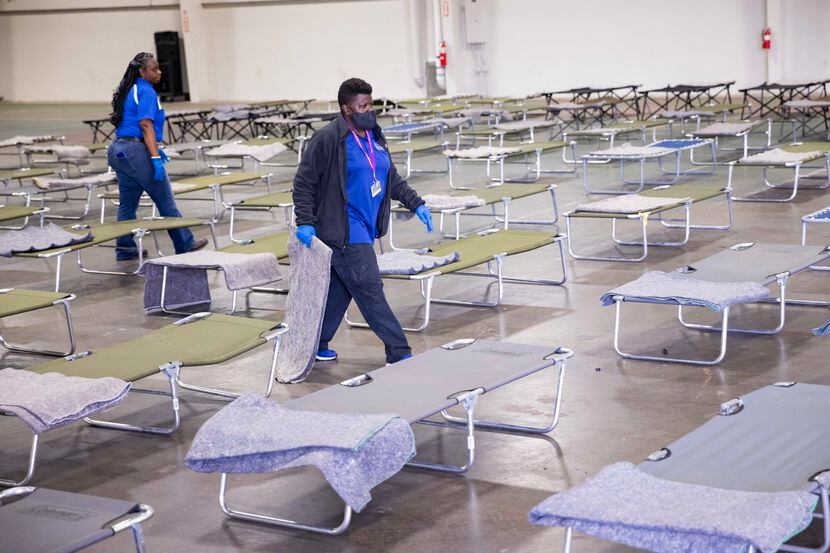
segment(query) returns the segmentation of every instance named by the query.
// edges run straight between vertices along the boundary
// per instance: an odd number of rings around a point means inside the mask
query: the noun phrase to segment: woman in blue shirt
[[[141,52],[133,58],[113,95],[111,121],[116,128],[116,138],[108,149],[108,164],[117,174],[119,189],[118,221],[135,219],[140,197],[145,192],[157,206],[159,214],[164,217],[181,217],[164,166],[168,159],[157,143],[162,142],[165,117],[165,112],[152,85],[160,82],[161,72],[158,63],[151,53]],[[208,244],[206,238],[195,242],[191,230],[185,228],[168,230],[176,252],[181,253],[198,250]],[[133,236],[117,239],[116,259],[120,261],[134,259],[139,256]]]

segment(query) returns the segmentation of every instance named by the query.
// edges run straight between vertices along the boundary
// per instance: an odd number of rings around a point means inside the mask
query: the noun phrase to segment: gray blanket
[[[94,378],[69,377],[59,373],[47,373],[41,374],[23,370],[5,368],[0,371],[0,410],[13,413],[29,426],[34,434],[40,434],[72,423],[84,417],[109,408],[121,402],[129,392],[130,384],[122,380],[110,377]]]
[[[66,190],[84,187],[94,187],[117,182],[117,176],[115,172],[69,179],[65,178],[58,178],[36,177],[33,180],[35,185],[39,188],[45,190]]]
[[[318,347],[330,280],[331,262],[331,250],[322,242],[314,237],[311,249],[300,243],[292,231],[288,243],[289,257],[291,266],[290,291],[287,297],[285,321],[289,330],[284,334],[277,360],[277,381],[285,383],[295,383],[304,380],[312,369]]]
[[[381,275],[412,275],[453,263],[460,259],[460,253],[456,251],[444,256],[439,257],[427,255],[428,250],[395,250],[381,255],[377,257],[378,264]]]
[[[24,151],[28,153],[41,153],[54,154],[58,160],[70,160],[85,159],[91,156],[91,151],[83,145],[71,145],[51,144],[49,145],[34,145],[25,147]]]
[[[591,151],[589,155],[594,156],[609,156],[616,157],[621,156],[644,157],[654,157],[668,154],[675,151],[671,148],[648,146],[634,146],[629,143],[602,150]]]
[[[716,122],[693,132],[693,136],[706,137],[715,137],[736,135],[752,129],[757,126],[759,126],[759,122]]]
[[[820,151],[804,152],[789,152],[779,148],[772,149],[745,157],[739,160],[739,164],[774,165],[802,163],[823,157],[825,153]]]
[[[425,194],[422,198],[429,209],[436,210],[448,209],[465,208],[480,207],[486,204],[485,200],[474,195],[456,196],[436,194]]]
[[[227,288],[232,291],[245,289],[277,281],[282,278],[276,256],[270,253],[246,254],[239,254],[211,251],[198,251],[158,258],[146,261],[139,270],[139,274],[143,274],[147,277],[145,281],[144,307],[147,312],[152,312],[160,309],[163,267],[168,266],[168,274],[165,292],[165,307],[174,308],[211,302],[210,290],[207,281],[207,270],[222,270]]]
[[[722,311],[728,306],[755,302],[765,299],[769,296],[769,289],[755,282],[717,282],[695,279],[678,272],[650,271],[637,279],[605,293],[601,298],[602,306],[613,305],[613,296],[618,295],[633,299],[652,299],[670,301],[683,305],[706,307],[715,311]]]
[[[577,212],[610,213],[619,214],[632,214],[646,212],[673,205],[690,200],[690,198],[678,198],[662,197],[642,196],[638,194],[628,194],[579,205],[576,209]]]
[[[249,395],[240,397],[211,417],[197,433],[184,463],[191,469],[200,472],[250,473],[272,472],[297,466],[316,466],[339,496],[358,513],[371,499],[370,490],[398,472],[415,454],[414,437],[408,424],[397,416],[380,414],[369,415],[311,412],[288,409],[269,399]]]
[[[34,136],[18,135],[8,139],[0,140],[0,147],[4,147],[20,145],[27,145],[55,140],[55,137],[51,135],[42,135]]]
[[[0,232],[0,256],[11,257],[15,253],[35,252],[54,248],[87,242],[93,240],[93,235],[90,230],[83,234],[71,233],[52,223],[49,223],[42,227],[29,226],[21,230]]]
[[[503,147],[482,146],[470,148],[454,150],[448,149],[442,152],[445,156],[453,158],[476,159],[485,159],[489,157],[508,155],[517,153],[522,150],[517,147]]]
[[[630,463],[617,463],[606,467],[595,476],[580,485],[546,499],[531,511],[529,517],[531,523],[548,526],[568,527],[599,538],[658,553],[719,553],[744,551],[750,544],[763,553],[777,551],[781,544],[810,524],[818,497],[807,492],[749,492],[728,490],[664,480],[645,473]]]

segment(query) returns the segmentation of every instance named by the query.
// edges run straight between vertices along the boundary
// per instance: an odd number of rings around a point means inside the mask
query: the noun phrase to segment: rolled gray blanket
[[[537,525],[567,527],[599,538],[658,553],[717,553],[745,551],[750,544],[763,553],[777,551],[783,543],[810,524],[817,501],[816,495],[803,491],[770,492],[737,491],[664,480],[645,473],[633,464],[622,462],[608,466],[584,483],[549,498],[533,508],[529,515],[530,522]]]
[[[21,230],[0,232],[0,256],[11,257],[15,253],[35,252],[53,248],[72,245],[87,242],[93,239],[92,231],[87,231],[83,234],[70,233],[51,222],[42,227],[29,226]]]
[[[614,304],[613,297],[617,295],[632,299],[649,299],[669,301],[682,305],[706,307],[715,311],[721,311],[732,305],[751,303],[766,299],[769,295],[769,289],[755,282],[715,282],[696,279],[679,272],[650,271],[635,280],[614,289],[602,295],[601,300],[603,306]]]
[[[377,260],[381,275],[412,275],[453,263],[460,259],[460,253],[456,251],[444,256],[439,257],[427,255],[428,250],[395,250],[378,256]]]
[[[296,238],[295,233],[291,232],[288,244],[289,256],[291,266],[290,289],[286,302],[286,312],[285,319],[288,329],[284,336],[278,353],[277,364],[277,381],[285,383],[295,383],[304,380],[312,369],[319,344],[320,335],[330,281],[331,261],[331,250],[317,238],[313,239],[311,248],[306,247]]]
[[[94,378],[69,377],[59,373],[47,373],[41,374],[23,370],[5,368],[0,371],[0,411],[12,412],[28,425],[35,434],[40,434],[72,423],[84,417],[109,408],[121,402],[130,390],[130,384],[122,380],[110,377]]]
[[[398,472],[415,454],[414,438],[410,426],[396,415],[375,414],[369,415],[313,412],[288,409],[269,399],[247,395],[237,399],[210,418],[197,432],[184,463],[191,469],[200,472],[248,473],[273,472],[297,466],[316,466],[339,496],[358,513],[371,499],[370,490]]]
[[[286,145],[277,142],[261,145],[250,145],[231,143],[222,145],[218,147],[211,149],[206,152],[207,156],[226,157],[247,156],[255,159],[258,161],[263,162],[288,149]]]

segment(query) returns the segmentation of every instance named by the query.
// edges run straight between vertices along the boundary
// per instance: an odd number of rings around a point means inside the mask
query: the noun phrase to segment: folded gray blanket
[[[410,426],[397,416],[384,414],[368,415],[299,411],[286,408],[269,399],[248,395],[237,399],[210,418],[197,432],[184,463],[191,469],[200,472],[249,473],[272,472],[297,466],[316,466],[339,496],[358,513],[371,499],[370,490],[398,472],[415,454],[414,438]]]
[[[254,158],[258,161],[263,162],[288,149],[284,144],[275,142],[270,144],[256,145],[249,145],[233,143],[225,144],[207,151],[206,155],[219,157],[226,156],[234,157],[239,156],[246,156]]]
[[[740,159],[738,163],[745,164],[755,164],[760,165],[771,164],[802,163],[823,157],[825,153],[821,151],[803,152],[789,152],[779,148],[773,148],[773,149],[748,156]]]
[[[480,146],[471,148],[454,150],[448,149],[441,152],[446,156],[452,158],[479,159],[484,159],[488,157],[515,154],[522,150],[517,147],[504,147]]]
[[[40,135],[34,136],[18,135],[8,139],[0,140],[0,147],[4,147],[20,145],[27,145],[55,140],[55,137],[51,135]]]
[[[131,385],[124,381],[113,377],[93,378],[69,377],[59,373],[47,373],[41,374],[23,370],[5,368],[0,371],[0,410],[13,413],[29,426],[34,434],[40,434],[72,423],[84,417],[109,408],[119,403],[126,397]]]
[[[690,200],[690,198],[676,198],[664,197],[642,196],[638,194],[628,194],[579,205],[576,209],[577,212],[608,213],[623,214],[632,214],[646,212],[673,205]]]
[[[88,231],[83,234],[71,233],[52,223],[49,223],[42,227],[29,226],[21,230],[7,231],[0,233],[0,256],[9,257],[16,253],[34,252],[91,241],[93,237],[92,231]]]
[[[696,110],[662,110],[657,114],[663,118],[678,118],[711,115],[711,112],[707,112]]]
[[[91,156],[91,151],[84,146],[78,145],[71,145],[51,144],[49,145],[33,145],[25,147],[25,152],[30,153],[46,153],[56,155],[58,160],[62,160],[85,159]]]
[[[69,179],[65,178],[55,178],[37,177],[33,179],[34,183],[38,188],[46,190],[57,190],[70,189],[82,187],[93,187],[117,182],[117,176],[115,172]]]
[[[769,296],[769,289],[755,282],[717,282],[695,279],[678,272],[650,271],[637,279],[603,294],[601,300],[603,306],[614,304],[613,296],[618,295],[634,299],[652,299],[673,301],[683,305],[706,307],[715,311],[722,311],[728,306],[755,302],[765,299]]]
[[[377,257],[380,274],[385,275],[412,275],[453,263],[460,259],[460,253],[455,251],[445,256],[438,257],[427,255],[428,250],[397,250],[385,253]]]
[[[331,249],[318,239],[313,239],[311,249],[305,246],[296,238],[295,233],[291,232],[288,244],[289,256],[291,266],[290,291],[287,297],[285,321],[289,329],[284,335],[277,357],[277,381],[285,383],[295,383],[304,380],[312,369],[319,344],[319,340],[329,287],[331,266]]]
[[[739,122],[735,123],[731,122],[715,122],[692,133],[692,135],[700,137],[716,137],[724,135],[732,135],[741,133],[750,130],[758,125],[758,122]]]
[[[750,544],[763,553],[777,551],[784,542],[810,524],[817,497],[809,492],[750,492],[729,490],[665,480],[647,474],[631,463],[612,464],[582,484],[546,499],[529,513],[530,523],[547,526],[568,527],[599,538],[658,553],[717,553],[745,551]]]
[[[211,302],[210,290],[207,284],[207,270],[222,270],[227,288],[232,291],[245,289],[278,281],[282,278],[276,256],[270,253],[240,254],[204,250],[158,258],[146,261],[138,271],[148,277],[145,281],[144,306],[146,311],[151,312],[160,309],[161,289],[163,278],[163,267],[168,266],[168,274],[165,292],[165,306],[172,308]]]
[[[422,198],[429,209],[436,210],[463,208],[480,207],[486,204],[485,200],[474,195],[456,196],[436,194],[425,194]]]

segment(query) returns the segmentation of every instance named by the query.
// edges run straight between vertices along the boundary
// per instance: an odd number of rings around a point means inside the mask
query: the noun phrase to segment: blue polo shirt
[[[157,94],[150,83],[144,79],[139,77],[129,91],[123,107],[123,117],[121,123],[115,132],[118,137],[130,137],[141,138],[142,134],[139,122],[145,119],[152,119],[157,142],[162,142],[165,114]]]
[[[371,131],[366,131],[366,138],[358,138],[364,150],[359,147],[354,135],[350,132],[346,139],[347,167],[347,175],[346,190],[348,198],[346,208],[349,225],[349,244],[373,243],[377,233],[377,220],[386,190],[387,180],[390,164],[388,153],[377,140],[371,138],[375,153],[376,167],[375,174],[381,185],[381,191],[376,196],[372,197],[371,189],[373,181],[371,166],[364,152],[369,155],[368,141],[372,135]]]

